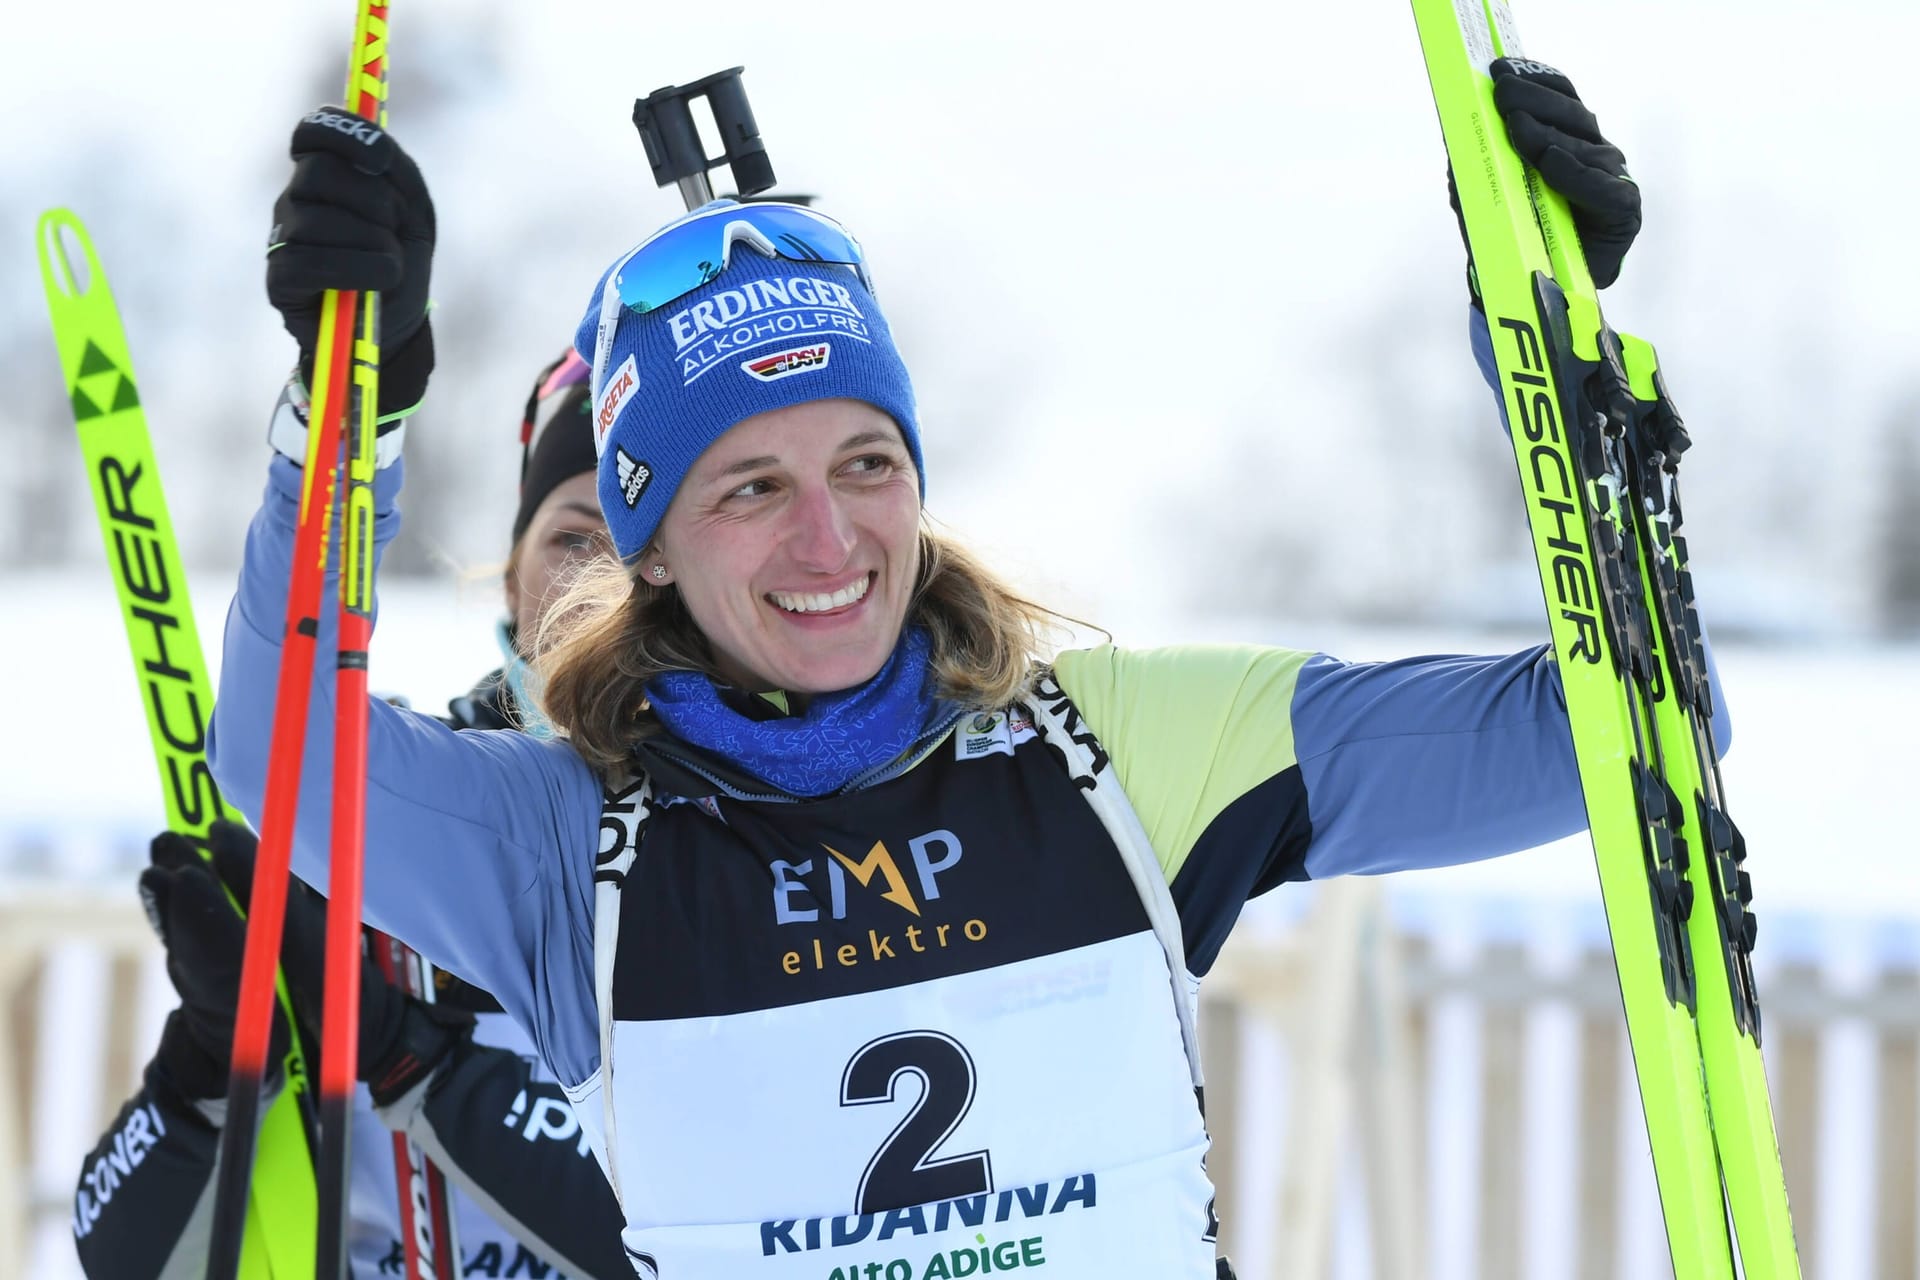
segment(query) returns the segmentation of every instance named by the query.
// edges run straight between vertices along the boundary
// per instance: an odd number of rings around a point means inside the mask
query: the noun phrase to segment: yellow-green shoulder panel
[[[1117,776],[1143,824],[1169,883],[1180,871],[1201,833],[1233,801],[1295,763],[1291,707],[1299,673],[1311,652],[1244,645],[1192,645],[1140,650],[1104,646],[1061,653],[1054,662],[1059,681],[1107,752]]]

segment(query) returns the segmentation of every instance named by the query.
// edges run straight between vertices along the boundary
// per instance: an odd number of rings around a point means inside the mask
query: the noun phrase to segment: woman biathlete
[[[639,1275],[677,1280],[919,1280],[1043,1266],[1055,1280],[1217,1274],[1192,998],[1246,900],[1289,881],[1458,863],[1537,845],[1583,828],[1584,812],[1560,681],[1550,649],[1350,664],[1321,653],[1251,646],[1047,650],[1050,616],[923,520],[922,425],[860,248],[837,223],[801,207],[717,202],[668,225],[619,258],[594,290],[574,345],[593,370],[598,496],[618,558],[584,574],[543,627],[535,692],[558,737],[454,732],[433,718],[372,707],[365,902],[368,921],[496,994],[564,1085],[624,1212],[626,1253]],[[328,236],[289,240],[287,251],[339,264],[350,240],[392,268],[310,272],[308,282],[390,290],[386,314],[425,337],[413,276],[432,238],[425,189],[393,140],[301,127],[297,176],[333,214]],[[299,470],[284,448],[250,532],[226,645],[214,740],[217,777],[249,814],[261,804]],[[1595,278],[1610,283],[1639,224],[1639,194],[1564,77],[1523,63],[1500,69],[1500,101],[1517,147],[1575,201]],[[317,681],[304,795],[328,793],[331,683]],[[300,822],[294,868],[309,881],[325,876],[327,812],[313,805]],[[404,464],[396,456],[375,481],[381,539],[391,537]],[[394,391],[400,405],[424,393],[425,373]]]

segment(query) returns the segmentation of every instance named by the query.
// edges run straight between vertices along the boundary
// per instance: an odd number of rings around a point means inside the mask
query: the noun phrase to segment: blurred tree
[[[1483,607],[1475,602],[1497,563],[1525,555],[1525,520],[1492,395],[1476,372],[1464,338],[1465,298],[1456,298],[1457,276],[1407,269],[1398,278],[1423,282],[1424,292],[1371,296],[1354,319],[1331,336],[1323,353],[1292,349],[1280,377],[1295,391],[1252,414],[1238,431],[1247,451],[1236,465],[1240,480],[1256,476],[1264,493],[1257,505],[1221,504],[1194,493],[1195,512],[1220,552],[1221,581],[1196,583],[1200,596],[1218,600],[1223,582],[1241,607],[1265,613],[1334,615],[1353,621],[1404,622]],[[1429,323],[1426,318],[1458,315],[1459,323]]]
[[[13,383],[0,432],[8,441],[8,465],[0,470],[0,566],[36,570],[76,558],[75,540],[86,532],[80,516],[86,493],[73,431],[72,409],[67,399],[51,337],[22,325],[9,325],[0,335],[0,367],[36,372]]]
[[[1920,633],[1920,518],[1916,518],[1916,498],[1920,496],[1920,383],[1894,398],[1882,422],[1878,449],[1881,496],[1877,518],[1877,565],[1875,597],[1881,623],[1890,632],[1908,635]]]

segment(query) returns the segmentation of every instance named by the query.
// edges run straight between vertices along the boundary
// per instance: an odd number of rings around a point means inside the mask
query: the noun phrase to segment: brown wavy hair
[[[534,693],[541,712],[595,770],[606,773],[622,765],[639,739],[663,730],[648,708],[644,685],[658,674],[686,669],[719,678],[709,645],[675,588],[648,584],[638,567],[629,569],[610,557],[582,562],[560,599],[543,617],[533,644]],[[919,569],[906,624],[923,626],[931,635],[931,665],[940,695],[971,710],[998,709],[1022,695],[1034,680],[1036,663],[1052,652],[1054,639],[1072,619],[1022,597],[956,540],[923,523],[919,533]]]

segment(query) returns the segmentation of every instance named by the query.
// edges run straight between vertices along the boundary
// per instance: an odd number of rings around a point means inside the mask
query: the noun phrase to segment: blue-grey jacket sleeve
[[[1311,878],[1449,865],[1529,848],[1584,829],[1585,813],[1563,692],[1551,651],[1542,646],[1501,657],[1431,656],[1381,663],[1347,663],[1318,654],[1302,668],[1293,709],[1294,734],[1313,834],[1302,870]]]
[[[1563,688],[1550,648],[1545,645],[1502,657],[1431,656],[1384,663],[1349,664],[1318,654],[1302,668],[1295,697],[1293,728],[1313,834],[1302,870],[1311,878],[1456,864],[1528,848],[1583,830],[1587,824]],[[1724,753],[1732,731],[1710,663],[1716,713],[1712,726],[1716,753]]]
[[[1424,656],[1386,662],[1346,663],[1323,653],[1255,646],[1210,645],[1127,651],[1105,645],[1057,655],[1055,674],[1099,740],[1159,860],[1181,918],[1191,972],[1205,974],[1247,901],[1288,881],[1463,863],[1544,843],[1584,827],[1584,805],[1559,672],[1547,646],[1496,656]]]
[[[1503,424],[1505,421],[1505,402],[1500,390],[1498,369],[1494,358],[1489,323],[1483,311],[1470,305],[1468,312],[1470,347],[1477,367],[1489,388],[1494,393],[1496,403],[1500,408]]]
[[[562,1082],[575,1083],[589,1075],[598,1061],[592,973],[592,874],[601,792],[591,771],[570,747],[509,731],[455,731],[434,718],[369,699],[364,918],[441,966],[491,993],[525,1029]],[[294,462],[274,456],[264,502],[249,528],[238,588],[226,622],[222,667],[209,747],[212,770],[231,802],[258,825],[262,810],[301,473]],[[337,609],[321,610],[293,857],[294,872],[324,893],[327,881],[332,770]],[[383,549],[398,529],[397,498],[403,464],[397,462],[376,476],[376,542]],[[330,600],[337,588],[330,566],[325,589]]]

